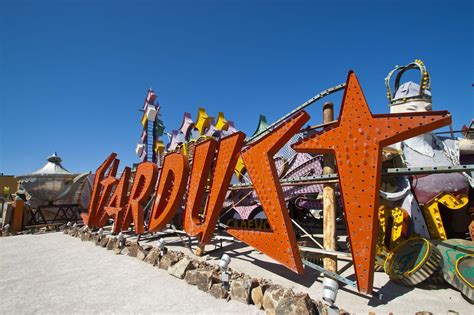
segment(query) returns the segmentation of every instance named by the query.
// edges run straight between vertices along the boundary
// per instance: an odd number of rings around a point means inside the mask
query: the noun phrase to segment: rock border
[[[36,229],[33,229],[33,228],[17,232],[15,231],[0,230],[0,237],[10,237],[24,235],[30,235],[34,234],[35,235],[61,231],[64,227],[62,226],[58,228],[46,226],[45,227],[41,227]]]
[[[166,270],[171,275],[186,282],[191,285],[195,285],[200,290],[208,293],[218,299],[233,300],[241,303],[255,305],[259,310],[263,310],[268,314],[292,314],[305,315],[328,314],[327,304],[311,299],[307,293],[296,293],[267,279],[257,279],[243,273],[236,272],[229,268],[230,278],[230,286],[227,290],[221,281],[221,271],[218,267],[186,255],[182,252],[169,250],[162,251],[157,247],[140,245],[137,241],[131,241],[125,240],[122,247],[116,236],[107,235],[100,238],[97,232],[92,232],[86,227],[72,227],[64,226],[63,233],[87,241],[93,242],[97,246],[111,250],[114,254],[131,256],[157,267]]]

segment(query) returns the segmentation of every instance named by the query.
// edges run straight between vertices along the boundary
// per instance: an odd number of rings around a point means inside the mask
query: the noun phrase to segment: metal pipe
[[[468,165],[447,166],[425,167],[397,168],[389,168],[382,171],[382,176],[396,176],[428,174],[449,173],[472,171],[474,171],[474,164],[466,164]],[[333,183],[338,181],[338,174],[329,174],[325,175],[319,175],[295,179],[284,179],[280,181],[282,186],[291,186],[315,184],[328,183]],[[249,189],[253,188],[253,184],[235,184],[228,187],[230,190]]]
[[[331,120],[331,121],[324,123],[316,125],[314,125],[303,129],[299,132],[304,132],[316,129],[318,129],[330,126],[338,122],[338,120]]]
[[[303,228],[293,219],[291,219],[291,220],[295,225],[296,226],[307,236],[314,242],[319,246],[322,248],[324,248],[323,245],[322,245],[310,234]]]
[[[302,104],[291,111],[273,123],[269,125],[266,129],[254,135],[247,139],[246,138],[245,144],[250,144],[254,140],[264,134],[268,132],[279,124],[300,111],[322,98],[328,95],[336,92],[345,88],[346,83],[343,83],[327,89],[321,92]]]

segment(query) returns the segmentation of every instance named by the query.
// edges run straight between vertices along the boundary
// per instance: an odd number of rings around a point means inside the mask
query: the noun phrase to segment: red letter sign
[[[189,164],[187,159],[183,154],[177,153],[166,154],[163,163],[163,168],[160,174],[159,182],[155,197],[153,208],[150,217],[149,228],[149,232],[155,232],[160,230],[168,223],[169,223],[175,214],[177,209],[181,204],[189,175]]]
[[[206,184],[214,157],[214,153],[216,145],[216,141],[211,139],[197,145],[194,152],[193,165],[188,191],[185,213],[184,228],[187,233],[193,236],[200,234],[200,241],[203,245],[209,242],[216,225],[233,172],[241,148],[246,134],[238,132],[222,139],[220,142],[213,173],[211,179],[211,186],[204,210],[204,221],[199,217]]]
[[[113,233],[119,233],[121,228],[121,223],[123,220],[123,214],[124,210],[128,203],[128,199],[127,194],[129,185],[130,175],[131,171],[129,167],[125,167],[119,182],[112,196],[108,205],[104,208],[108,216],[113,217],[115,222],[114,226]]]
[[[247,149],[243,151],[242,156],[255,189],[266,215],[273,232],[245,230],[234,228],[228,228],[227,232],[239,239],[283,264],[292,270],[299,273],[303,273],[303,268],[292,225],[285,203],[282,189],[278,177],[275,164],[273,157],[278,151],[304,124],[309,119],[309,115],[303,111],[293,117],[254,143]]]
[[[155,187],[158,167],[155,163],[145,162],[138,165],[130,195],[130,198],[120,229],[125,231],[129,227],[133,218],[135,233],[140,234],[144,233],[144,204],[150,196]]]
[[[117,154],[113,152],[101,165],[96,171],[92,196],[90,201],[89,210],[87,214],[83,213],[81,216],[85,224],[92,227],[101,227],[106,223],[99,222],[100,218],[104,215],[105,212],[103,208],[109,196],[115,182],[109,180],[104,183],[106,184],[104,187],[103,180],[104,176],[108,168],[110,167],[109,172],[107,178],[111,179],[112,177],[115,181],[115,178],[119,162],[116,158]]]

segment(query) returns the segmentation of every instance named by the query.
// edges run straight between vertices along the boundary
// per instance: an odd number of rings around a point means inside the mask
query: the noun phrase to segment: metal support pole
[[[337,247],[336,236],[336,212],[335,205],[336,205],[334,184],[329,184],[327,183],[323,185],[323,223],[324,247],[326,250],[335,251]],[[323,161],[323,174],[326,175],[335,173],[335,163],[333,154],[325,154]],[[323,106],[323,123],[326,123],[334,121],[334,108],[332,102],[326,102]],[[333,256],[328,256],[323,259],[324,267],[327,270],[333,272],[337,272],[337,258]]]

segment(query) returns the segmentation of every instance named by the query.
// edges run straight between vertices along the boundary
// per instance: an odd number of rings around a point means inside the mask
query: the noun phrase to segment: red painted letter
[[[112,186],[108,185],[105,188],[102,183],[105,174],[108,168],[109,170],[108,177],[115,177],[119,162],[116,158],[117,154],[113,152],[101,165],[96,171],[94,181],[94,185],[88,212],[87,214],[80,214],[85,224],[89,226],[101,227],[99,220],[103,215],[103,206],[106,204],[101,202],[108,199]]]
[[[197,145],[194,152],[192,172],[188,190],[185,212],[184,228],[187,233],[193,236],[200,234],[200,241],[203,245],[209,242],[216,225],[233,172],[241,148],[246,134],[238,132],[224,138],[220,142],[219,147],[211,180],[212,181],[210,191],[204,209],[204,221],[199,217],[206,184],[214,157],[214,153],[216,145],[216,141],[211,139]]]
[[[256,231],[233,228],[227,228],[227,232],[239,239],[271,257],[296,272],[303,273],[303,268],[299,252],[296,242],[296,238],[288,212],[286,208],[282,189],[280,185],[273,157],[278,151],[304,124],[309,119],[309,115],[304,111],[297,114],[285,123],[280,126],[254,143],[241,154],[257,194],[268,219],[272,232],[264,231]]]
[[[108,216],[114,217],[115,222],[114,226],[113,233],[116,233],[120,232],[121,225],[120,224],[123,220],[123,216],[124,210],[128,202],[127,194],[129,185],[130,175],[131,171],[129,167],[125,167],[118,184],[110,200],[108,205],[104,208]]]
[[[155,163],[145,162],[138,165],[131,191],[128,205],[119,229],[124,230],[128,229],[133,218],[135,233],[138,234],[144,233],[144,204],[154,190],[156,181],[158,168]]]

